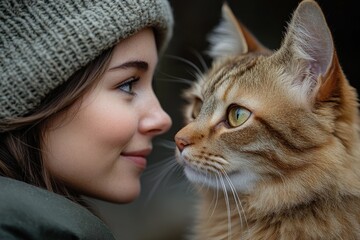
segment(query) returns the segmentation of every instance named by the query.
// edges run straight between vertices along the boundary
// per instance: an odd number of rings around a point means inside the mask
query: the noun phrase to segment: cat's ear
[[[298,76],[295,85],[302,86],[306,85],[309,89],[305,89],[308,93],[318,86],[325,83],[319,80],[323,79],[323,81],[330,71],[334,58],[335,51],[332,36],[320,7],[314,0],[304,0],[299,5],[295,11],[289,24],[283,44],[279,51],[286,52],[286,56],[291,55],[290,64],[297,65],[301,64],[302,68],[301,75],[303,76]]]
[[[208,51],[209,56],[213,58],[217,58],[225,56],[237,55],[244,54],[249,52],[258,51],[269,51],[262,45],[258,41],[235,16],[230,8],[227,3],[224,3],[222,7],[222,18],[220,23],[210,34],[208,39],[210,44],[210,48]]]

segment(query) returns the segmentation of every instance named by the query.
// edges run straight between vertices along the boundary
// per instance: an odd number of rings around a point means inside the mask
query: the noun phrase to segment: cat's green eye
[[[240,126],[246,122],[249,118],[251,114],[251,112],[245,108],[241,107],[242,106],[233,105],[228,109],[227,116],[227,121],[231,128],[232,127],[236,127]]]

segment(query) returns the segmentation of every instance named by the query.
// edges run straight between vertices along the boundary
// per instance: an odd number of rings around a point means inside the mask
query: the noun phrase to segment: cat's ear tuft
[[[217,58],[227,56],[238,55],[247,53],[251,51],[256,51],[260,50],[269,51],[259,43],[255,37],[243,26],[235,16],[230,8],[227,3],[224,3],[222,7],[222,18],[220,24],[216,26],[209,36],[208,40],[210,44],[210,48],[207,53],[213,58]]]
[[[282,48],[286,48],[296,60],[303,60],[307,64],[309,73],[317,80],[319,76],[325,76],[331,65],[334,53],[334,48],[332,36],[320,7],[314,0],[304,0],[298,6],[294,13],[286,34],[283,46]]]

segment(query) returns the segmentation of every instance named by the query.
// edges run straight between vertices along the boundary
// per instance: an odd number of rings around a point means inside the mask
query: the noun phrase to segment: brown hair
[[[81,98],[95,86],[108,67],[112,54],[113,47],[104,52],[98,57],[87,65],[73,74],[66,83],[57,88],[47,96],[38,108],[33,113],[26,116],[8,121],[1,126],[0,141],[0,176],[4,176],[19,180],[48,190],[63,195],[76,202],[84,204],[82,200],[78,194],[60,182],[55,181],[44,166],[43,161],[41,145],[46,131],[49,120],[57,114],[65,111],[76,102],[81,100]]]

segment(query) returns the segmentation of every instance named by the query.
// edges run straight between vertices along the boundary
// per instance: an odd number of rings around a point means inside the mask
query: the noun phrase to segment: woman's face
[[[171,125],[171,119],[162,109],[152,89],[152,81],[157,59],[157,52],[153,33],[151,29],[146,29],[120,42],[115,48],[108,69],[95,87],[80,101],[65,113],[57,116],[52,120],[44,138],[44,162],[46,168],[55,179],[63,182],[80,193],[105,200],[119,203],[133,201],[140,194],[140,176],[146,166],[146,159],[152,149],[152,138],[167,131]]]

